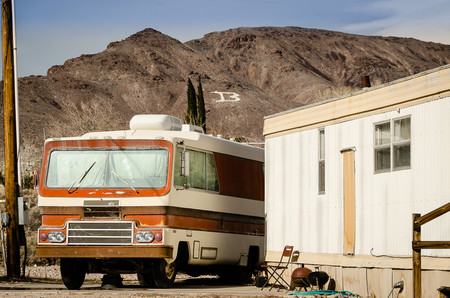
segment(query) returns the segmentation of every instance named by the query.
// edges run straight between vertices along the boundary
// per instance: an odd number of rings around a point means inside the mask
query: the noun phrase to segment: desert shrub
[[[66,118],[55,119],[57,120],[49,127],[48,133],[48,137],[64,137],[81,135],[87,132],[98,131],[107,131],[117,129],[122,129],[127,121],[121,113],[116,113],[108,100],[104,98],[94,98],[89,101],[81,101],[77,103],[71,100],[67,100],[61,103]]]
[[[353,93],[361,89],[356,87],[350,86],[337,86],[339,87],[334,87],[319,91],[315,94],[315,102],[322,101],[324,100],[333,98]]]
[[[35,185],[34,184],[34,176],[30,174],[26,174],[26,175],[22,177],[22,188],[25,189],[33,189]]]

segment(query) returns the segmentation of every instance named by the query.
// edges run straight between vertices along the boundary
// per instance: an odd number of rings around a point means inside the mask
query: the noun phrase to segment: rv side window
[[[174,184],[178,186],[184,186],[185,180],[186,178],[191,188],[203,189],[213,191],[219,191],[219,187],[215,163],[214,154],[187,149],[186,152],[189,152],[189,176],[185,177],[181,175],[181,154],[184,150],[183,147],[177,147],[174,174]]]

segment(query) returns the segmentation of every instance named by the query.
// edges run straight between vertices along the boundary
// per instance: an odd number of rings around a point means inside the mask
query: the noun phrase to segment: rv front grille
[[[109,222],[87,221],[86,222],[78,221],[76,222],[68,222],[68,245],[129,245],[133,243],[133,236],[134,222]]]
[[[97,218],[101,217],[106,218],[119,218],[120,216],[119,204],[119,200],[91,199],[84,201],[83,208],[85,218]]]
[[[87,218],[95,218],[102,217],[115,218],[119,218],[120,214],[119,207],[84,207],[83,212],[84,210],[84,217]]]

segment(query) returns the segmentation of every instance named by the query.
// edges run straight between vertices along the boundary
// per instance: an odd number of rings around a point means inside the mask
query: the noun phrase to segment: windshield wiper
[[[74,182],[67,190],[68,193],[71,194],[75,192],[79,187],[86,176],[90,171],[96,163],[95,160],[92,164],[85,172],[78,182],[78,186],[75,188],[73,188],[77,181]]]
[[[111,170],[112,175],[113,174],[117,177],[122,181],[128,185],[129,187],[130,188],[136,192],[138,194],[140,193],[130,184],[123,178],[117,173],[113,170]]]

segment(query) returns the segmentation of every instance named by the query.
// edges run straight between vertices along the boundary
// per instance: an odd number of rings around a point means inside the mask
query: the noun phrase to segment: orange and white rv
[[[42,216],[42,225],[39,229],[36,256],[40,258],[60,258],[62,280],[68,289],[77,289],[81,287],[87,273],[100,273],[114,275],[125,273],[137,273],[141,284],[150,287],[171,287],[177,271],[182,271],[193,276],[204,273],[225,274],[232,276],[248,277],[251,269],[264,261],[264,177],[263,169],[264,153],[263,149],[204,134],[200,127],[182,124],[180,118],[164,115],[136,115],[130,121],[130,130],[88,133],[80,137],[50,139],[45,142],[39,190],[39,205]]]

